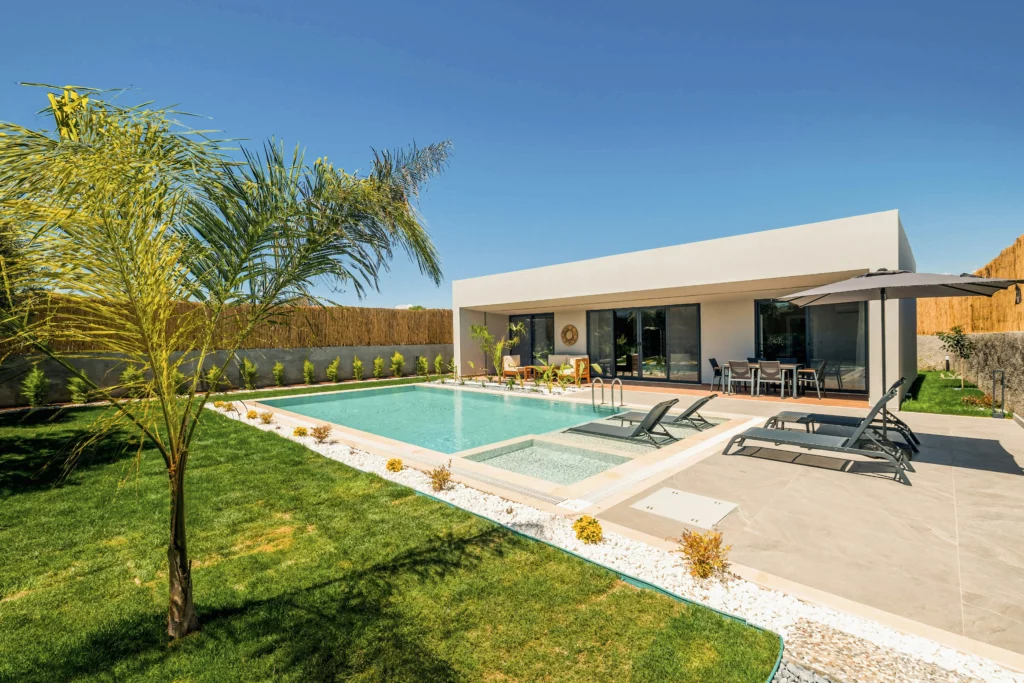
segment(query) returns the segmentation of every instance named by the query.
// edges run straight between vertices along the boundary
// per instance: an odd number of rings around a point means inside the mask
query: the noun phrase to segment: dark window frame
[[[587,356],[591,358],[590,313],[612,312],[613,317],[615,311],[631,310],[635,312],[638,355],[638,364],[641,376],[620,378],[624,380],[683,385],[701,385],[703,369],[702,364],[702,326],[701,303],[659,305],[649,306],[630,306],[594,309],[587,309],[585,313],[587,323]],[[646,378],[642,376],[643,360],[643,352],[641,340],[642,328],[642,310],[665,309],[665,348],[669,347],[669,341],[668,308],[696,308],[696,327],[697,349],[696,353],[698,360],[696,381],[671,379],[666,356],[666,378]],[[616,378],[614,361],[611,366],[611,371],[601,376],[607,378]]]

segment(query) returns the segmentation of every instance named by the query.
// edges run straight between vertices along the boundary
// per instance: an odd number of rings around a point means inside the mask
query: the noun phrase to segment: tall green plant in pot
[[[507,334],[499,338],[489,331],[487,325],[470,325],[470,337],[478,343],[485,358],[490,358],[496,373],[500,377],[502,373],[504,351],[518,344],[521,337],[526,334],[524,323],[518,322],[507,325]],[[486,362],[484,367],[486,375]]]
[[[181,127],[179,113],[147,104],[123,106],[97,90],[50,89],[48,114],[54,123],[50,131],[0,121],[0,223],[13,226],[19,251],[17,260],[0,259],[0,287],[19,296],[0,295],[0,349],[25,348],[48,358],[82,381],[111,409],[98,412],[97,433],[126,428],[152,445],[168,476],[167,633],[173,640],[198,630],[186,530],[185,487],[190,455],[203,444],[195,438],[212,391],[201,376],[215,359],[221,371],[262,326],[284,322],[296,305],[318,305],[314,284],[351,288],[357,295],[377,287],[396,250],[404,250],[434,283],[442,280],[437,253],[421,223],[415,204],[420,186],[443,169],[450,150],[448,143],[376,154],[368,174],[352,175],[321,159],[307,165],[299,149],[289,155],[277,141],[239,155],[221,146],[214,135]],[[139,388],[148,401],[127,400],[79,372],[63,348],[89,349],[73,356],[93,358],[116,356],[145,372]],[[186,375],[186,394],[177,396],[176,371]],[[244,320],[233,316],[244,307]],[[191,476],[211,476],[202,469]]]

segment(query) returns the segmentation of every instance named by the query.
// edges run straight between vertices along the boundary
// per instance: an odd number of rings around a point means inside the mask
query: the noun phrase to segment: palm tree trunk
[[[170,540],[168,549],[169,575],[169,597],[168,634],[171,639],[177,639],[199,630],[199,624],[193,601],[193,591],[191,579],[191,562],[188,558],[186,540],[184,486],[184,468],[180,466],[169,471],[170,482],[171,506]]]

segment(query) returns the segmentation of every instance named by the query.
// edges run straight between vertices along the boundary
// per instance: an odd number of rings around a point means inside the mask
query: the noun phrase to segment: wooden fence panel
[[[1015,306],[1015,291],[1011,289],[995,294],[992,298],[974,297],[920,299],[917,303],[918,334],[928,335],[947,330],[958,324],[968,333],[1001,332],[1024,332],[1024,304]],[[982,277],[1024,278],[1024,234],[988,264],[974,273]]]

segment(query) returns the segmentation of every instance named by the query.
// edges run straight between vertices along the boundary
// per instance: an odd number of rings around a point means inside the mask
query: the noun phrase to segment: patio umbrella
[[[882,302],[881,315],[882,362],[881,367],[882,391],[886,389],[885,300],[894,299],[975,296],[991,296],[1001,290],[1016,285],[1016,303],[1021,304],[1021,293],[1019,285],[1024,280],[983,278],[967,274],[957,275],[922,273],[906,271],[881,269],[845,280],[779,298],[801,307],[812,305],[834,304],[877,300]],[[883,429],[887,412],[883,406]]]

